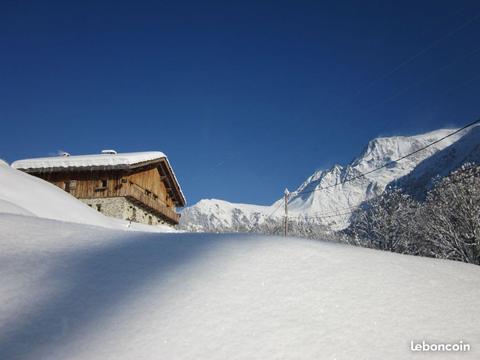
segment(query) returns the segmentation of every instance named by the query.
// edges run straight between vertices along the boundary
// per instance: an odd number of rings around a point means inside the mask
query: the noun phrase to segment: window
[[[108,184],[108,180],[107,179],[104,179],[100,180],[96,189],[94,190],[99,191],[104,190],[106,189]]]
[[[68,192],[75,190],[76,186],[76,180],[68,180],[64,182],[64,190]]]

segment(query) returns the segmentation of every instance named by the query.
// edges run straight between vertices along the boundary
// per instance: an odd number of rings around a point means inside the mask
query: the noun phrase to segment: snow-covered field
[[[290,238],[233,234],[200,234],[129,231],[125,223],[107,218],[50,184],[12,169],[0,161],[0,359],[62,360],[67,359],[209,359],[415,359],[424,356],[410,351],[410,341],[469,343],[473,350],[468,353],[423,354],[426,358],[475,359],[480,356],[480,312],[480,267],[456,262],[407,256],[329,243]],[[134,228],[139,230],[155,228],[145,226]]]
[[[320,359],[400,359],[419,358],[472,359],[480,357],[480,312],[480,267],[462,263],[407,256],[335,244],[288,238],[233,234],[163,234],[120,231],[12,214],[1,214],[0,219],[0,359],[11,359]],[[409,350],[411,341],[466,342],[473,346],[470,353],[421,356]]]

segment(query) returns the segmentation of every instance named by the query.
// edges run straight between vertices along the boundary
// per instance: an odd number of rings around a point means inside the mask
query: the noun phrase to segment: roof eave
[[[184,207],[186,204],[186,200],[167,157],[162,157],[156,159],[130,164],[125,164],[93,166],[80,166],[58,167],[50,167],[28,168],[17,167],[16,169],[31,173],[43,173],[69,171],[107,171],[118,170],[123,171],[134,170],[146,166],[158,164],[165,162],[168,174],[171,179],[174,186],[177,207]]]

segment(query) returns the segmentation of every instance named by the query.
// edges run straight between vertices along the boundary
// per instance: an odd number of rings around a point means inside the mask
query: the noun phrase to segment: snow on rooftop
[[[16,169],[22,170],[74,168],[108,167],[113,168],[127,168],[131,166],[150,161],[161,159],[165,159],[172,174],[174,180],[178,188],[180,196],[186,205],[186,199],[171,165],[170,164],[167,157],[163,152],[157,151],[142,152],[122,153],[112,153],[113,150],[107,150],[108,152],[102,152],[101,154],[47,157],[18,160],[10,165]]]
[[[30,169],[66,168],[99,167],[120,167],[129,166],[145,162],[163,158],[167,158],[164,153],[156,151],[149,152],[119,153],[118,154],[108,153],[85,155],[48,157],[19,160],[12,163],[12,167],[25,170]]]

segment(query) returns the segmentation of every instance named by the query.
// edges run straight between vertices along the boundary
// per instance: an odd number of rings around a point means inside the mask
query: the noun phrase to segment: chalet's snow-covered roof
[[[139,152],[129,153],[107,154],[78,155],[72,156],[61,156],[37,158],[19,160],[12,163],[12,167],[23,170],[62,168],[82,168],[89,167],[126,168],[142,163],[159,159],[166,158],[164,153],[156,151],[150,152]]]
[[[185,205],[186,200],[173,170],[166,155],[162,152],[156,151],[150,151],[148,152],[118,153],[106,153],[86,155],[62,156],[47,157],[18,160],[12,163],[11,166],[16,169],[28,172],[45,171],[58,171],[70,169],[71,170],[76,169],[80,170],[85,169],[129,169],[158,160],[164,160],[168,166],[182,201]]]

